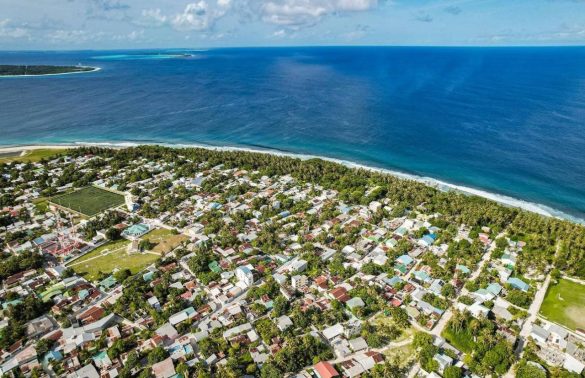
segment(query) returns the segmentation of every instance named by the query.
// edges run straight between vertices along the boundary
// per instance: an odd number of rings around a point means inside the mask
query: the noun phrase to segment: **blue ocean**
[[[89,142],[102,143],[161,143],[240,147],[328,157],[401,172],[497,195],[557,215],[585,218],[585,48],[448,48],[406,47],[319,47],[311,48],[268,48],[193,50],[38,52],[0,52],[0,64],[32,64],[87,65],[101,68],[98,72],[57,76],[0,79],[0,145],[49,144]]]

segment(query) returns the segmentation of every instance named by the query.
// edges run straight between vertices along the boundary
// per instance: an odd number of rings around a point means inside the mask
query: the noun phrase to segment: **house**
[[[425,235],[420,239],[419,240],[419,244],[423,246],[429,247],[433,245],[435,241],[436,237],[436,235],[432,234],[427,234],[429,235]]]
[[[161,306],[159,301],[157,297],[155,296],[151,296],[153,297],[148,298],[147,303],[157,311],[161,309]]]
[[[317,363],[313,368],[313,369],[316,374],[318,378],[328,378],[339,377],[339,373],[336,370],[329,362],[324,361]]]
[[[100,378],[100,376],[97,371],[95,367],[91,364],[89,364],[72,373],[67,375],[67,378]]]
[[[399,257],[396,260],[398,264],[401,264],[407,267],[411,265],[414,261],[409,255],[403,255]]]
[[[439,367],[439,371],[443,372],[445,368],[450,367],[453,363],[453,359],[445,354],[438,353],[432,358],[438,363]]]
[[[433,280],[432,279],[425,271],[416,271],[412,273],[414,274],[413,275],[416,280],[422,283],[429,283]]]
[[[342,324],[338,323],[334,325],[324,329],[322,333],[326,340],[331,340],[338,336],[343,334],[344,332],[344,328]]]
[[[548,330],[550,333],[549,342],[557,347],[562,350],[567,347],[567,341],[568,331],[560,326],[551,323],[548,328]]]
[[[563,364],[563,368],[569,371],[577,374],[581,374],[585,368],[585,364],[571,355],[567,353],[565,355],[565,360]]]
[[[330,297],[337,300],[341,302],[347,302],[350,298],[350,297],[346,288],[341,286],[339,286],[329,292]]]
[[[535,341],[542,344],[546,344],[547,339],[550,335],[549,331],[533,323],[532,328],[530,335]]]
[[[530,285],[529,285],[520,279],[515,277],[513,277],[508,279],[506,283],[513,287],[514,288],[525,292],[529,290],[530,289]]]
[[[296,275],[291,278],[291,285],[294,289],[299,290],[303,289],[303,288],[307,287],[308,283],[308,277],[304,275]]]
[[[226,340],[232,338],[230,337],[236,336],[245,332],[252,330],[252,325],[249,323],[245,323],[227,330],[223,333],[223,336]]]
[[[174,314],[169,317],[169,323],[174,326],[175,325],[189,319],[194,317],[197,313],[193,307],[189,307],[179,312]]]
[[[247,287],[252,286],[254,283],[254,278],[253,274],[251,270],[248,266],[241,266],[236,269],[236,276],[240,282],[241,282]]]
[[[473,292],[473,296],[474,296],[479,300],[483,302],[488,301],[492,301],[490,300],[494,299],[494,294],[485,289],[480,289],[475,292]]]
[[[486,287],[486,291],[494,295],[494,296],[498,296],[500,293],[502,289],[502,286],[497,283],[491,283]]]
[[[471,272],[469,268],[464,265],[462,265],[458,264],[457,266],[456,264],[456,270],[461,272],[466,275],[469,275]]]
[[[503,265],[513,267],[516,265],[516,258],[510,254],[508,253],[504,253],[500,259]]]
[[[354,297],[347,301],[346,304],[351,310],[355,310],[353,309],[360,307],[364,307],[365,305],[364,301],[359,297]]]
[[[357,352],[367,349],[368,347],[367,343],[363,337],[358,337],[351,340],[349,340],[349,345],[352,351]]]
[[[140,223],[138,223],[127,228],[122,232],[121,236],[129,240],[136,240],[146,234],[150,231],[150,226],[146,224]]]
[[[445,283],[441,280],[440,279],[436,279],[434,280],[433,280],[430,287],[429,286],[429,291],[437,295],[441,295],[442,289]]]
[[[168,358],[160,362],[156,363],[152,365],[152,372],[155,378],[169,378],[174,377],[176,373],[173,362],[172,358],[168,356]]]
[[[282,316],[276,319],[276,324],[278,329],[283,332],[284,331],[288,328],[294,325],[293,324],[293,323],[289,316],[285,315]]]

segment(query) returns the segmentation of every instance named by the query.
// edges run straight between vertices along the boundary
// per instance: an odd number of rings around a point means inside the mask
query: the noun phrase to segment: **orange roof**
[[[319,376],[321,378],[328,378],[337,377],[340,375],[339,374],[331,364],[325,361],[324,361],[317,363],[314,367],[314,369]]]

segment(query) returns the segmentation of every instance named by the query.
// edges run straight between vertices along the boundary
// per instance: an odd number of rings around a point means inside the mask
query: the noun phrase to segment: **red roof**
[[[328,378],[337,377],[340,375],[339,374],[331,364],[327,362],[321,362],[317,363],[314,367],[315,372],[317,373],[320,378]]]

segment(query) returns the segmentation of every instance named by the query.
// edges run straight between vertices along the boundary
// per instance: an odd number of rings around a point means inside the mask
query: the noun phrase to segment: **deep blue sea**
[[[0,64],[80,64],[101,67],[96,73],[27,78],[0,78],[0,145],[88,142],[155,142],[248,147],[324,156],[419,175],[547,206],[580,218],[585,218],[585,48],[434,48],[400,47],[335,47],[313,48],[218,49],[203,51],[118,51],[48,52],[0,52]],[[173,56],[178,53],[191,53],[190,57]]]

